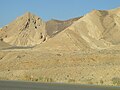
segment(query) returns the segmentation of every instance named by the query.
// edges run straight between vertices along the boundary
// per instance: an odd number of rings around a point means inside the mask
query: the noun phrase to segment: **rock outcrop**
[[[26,13],[22,16],[17,18],[17,19],[8,25],[2,28],[0,35],[0,36],[3,40],[5,42],[11,45],[16,46],[36,46],[34,45],[39,44],[45,41],[46,39],[45,23],[42,19],[37,16],[34,15],[28,12]]]

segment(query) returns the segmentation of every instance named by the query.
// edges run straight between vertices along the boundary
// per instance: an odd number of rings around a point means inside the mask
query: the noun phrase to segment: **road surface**
[[[62,84],[48,83],[47,84],[43,83],[39,83],[29,82],[15,81],[0,81],[0,90],[120,90],[120,87],[114,87],[110,86],[112,87],[105,86],[101,87],[101,86],[85,85],[78,85],[66,84]]]

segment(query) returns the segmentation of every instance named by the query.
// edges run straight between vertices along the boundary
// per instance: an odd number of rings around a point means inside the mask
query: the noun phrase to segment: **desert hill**
[[[94,10],[80,18],[78,18],[70,25],[55,36],[47,41],[47,42],[42,45],[45,46],[48,50],[49,48],[51,49],[66,50],[64,49],[75,50],[87,50],[92,49],[96,50],[109,49],[114,49],[120,45],[120,38],[119,40],[120,32],[120,9],[118,8],[119,9],[109,10]],[[51,22],[53,22],[52,20]],[[58,28],[57,30],[59,30]],[[119,49],[118,47],[117,49]]]
[[[56,50],[54,49],[61,50],[91,50],[114,49],[118,49],[118,48],[120,45],[120,38],[119,40],[120,32],[120,10],[118,7],[117,9],[109,10],[94,10],[85,15],[81,17],[71,19],[63,21],[57,20],[54,19],[49,21],[45,22],[40,18],[30,13],[29,12],[20,17],[19,16],[16,20],[2,28],[0,31],[0,36],[3,41],[11,45],[16,46],[36,46],[35,49],[51,49]]]
[[[119,39],[120,33],[120,8],[110,10],[94,10],[85,15],[81,17],[71,19],[63,21],[57,20],[52,20],[45,22],[42,19],[35,15],[30,13],[27,13],[22,16],[17,18],[16,20],[0,29],[0,80],[17,80],[34,81],[43,82],[66,83],[72,83],[76,84],[77,83],[82,84],[107,85],[111,85],[120,86],[120,37]]]
[[[119,12],[113,13],[117,10],[109,11],[93,10],[93,11],[87,14],[82,18],[80,19],[67,29],[70,30],[78,32],[81,37],[88,43],[91,48],[98,49],[105,49],[113,47],[111,46],[119,45],[120,43],[119,37],[120,35],[120,20],[119,13],[120,15],[120,10],[117,11]]]
[[[11,45],[16,46],[34,46],[34,45],[42,43],[44,40],[45,42],[46,37],[45,26],[45,22],[40,18],[39,17],[32,14],[28,12],[23,15],[24,16],[19,17],[14,21],[1,29],[1,31],[0,36],[2,40],[3,38],[3,41]]]
[[[49,37],[52,37],[59,33],[68,27],[74,23],[72,22],[74,22],[81,18],[82,17],[78,17],[76,18],[75,18],[63,21],[59,20],[57,20],[53,19],[46,22],[46,30]]]

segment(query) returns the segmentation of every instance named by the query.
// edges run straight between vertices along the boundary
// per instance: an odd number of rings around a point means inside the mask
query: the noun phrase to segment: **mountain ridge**
[[[63,21],[64,20],[57,20],[53,19],[46,22],[45,23],[42,19],[35,15],[30,13],[30,12],[25,13],[23,16],[19,17],[14,21],[7,26],[3,27],[1,31],[5,31],[4,33],[1,33],[0,32],[0,37],[3,38],[3,41],[12,45],[19,46],[35,46],[39,47],[44,46],[41,48],[49,48],[54,49],[58,48],[58,50],[64,49],[66,48],[70,48],[74,50],[79,50],[94,49],[98,50],[105,49],[109,49],[113,48],[113,50],[115,46],[119,46],[120,42],[119,38],[120,32],[119,28],[120,26],[120,8],[116,8],[118,9],[106,10],[93,10],[83,16]],[[6,32],[8,33],[8,32],[10,33],[13,32],[18,35],[15,37],[9,37],[9,34],[6,37]],[[18,29],[19,28],[20,28],[23,36],[26,35],[26,37],[25,38],[21,37],[17,37],[19,36],[18,32],[20,33]],[[6,27],[11,29],[12,28],[11,32],[8,31],[10,30],[8,29],[6,30]],[[14,31],[14,26],[18,26],[18,27],[16,31],[16,27]],[[20,19],[22,23],[21,25],[20,23]],[[13,38],[17,38],[18,39],[13,39]],[[22,20],[23,19],[24,19],[26,20]],[[12,27],[10,26],[13,25]],[[37,20],[37,24],[36,22]],[[43,46],[42,44],[43,42]]]

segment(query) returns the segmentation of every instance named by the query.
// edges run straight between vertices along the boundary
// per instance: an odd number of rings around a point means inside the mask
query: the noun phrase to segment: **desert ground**
[[[0,53],[0,79],[3,80],[19,80],[45,82],[49,82],[66,83],[70,83],[87,84],[106,85],[120,85],[120,76],[119,78],[120,72],[120,51],[97,51],[86,53],[88,52],[82,52],[76,51],[72,52],[62,51],[47,51],[49,50],[42,52],[44,51],[33,50],[30,48],[31,49],[26,49],[22,50],[16,49],[12,50],[12,49],[1,50]]]
[[[120,8],[116,9],[108,10],[93,10],[85,15],[83,16],[63,21],[53,19],[45,22],[39,17],[29,12],[28,12],[23,15],[19,17],[9,24],[1,28],[0,29],[0,80],[18,80],[31,81],[44,82],[65,83],[84,84],[107,85],[111,85],[120,86],[120,37],[119,39],[120,33]]]

